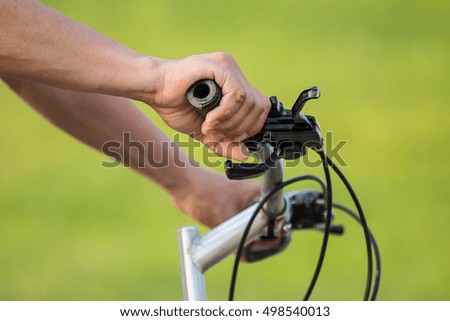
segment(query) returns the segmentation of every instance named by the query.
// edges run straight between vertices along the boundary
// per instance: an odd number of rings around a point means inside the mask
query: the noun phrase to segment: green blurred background
[[[324,131],[333,131],[333,141],[349,140],[341,152],[349,167],[343,169],[359,194],[370,224],[378,240],[383,260],[383,276],[379,296],[381,300],[450,300],[449,249],[449,152],[450,52],[450,5],[447,1],[146,1],[43,1],[48,5],[139,52],[161,57],[176,59],[197,53],[225,51],[234,56],[251,83],[267,95],[276,95],[290,107],[301,89],[314,85],[321,86],[323,96],[307,106],[306,112],[316,115]],[[107,169],[99,166],[105,158],[50,125],[1,84],[0,89],[0,147],[0,300],[180,300],[181,295],[176,236],[177,227],[196,223],[172,207],[165,193],[154,184],[125,168]],[[322,236],[316,232],[296,232],[291,246],[283,254],[258,264],[241,266],[236,297],[242,300],[296,300],[303,296],[316,264]],[[312,300],[360,300],[363,294],[366,263],[362,230],[343,214],[336,217],[338,222],[346,225],[346,236],[331,238],[325,263]],[[232,262],[230,258],[207,273],[209,299],[226,300]],[[307,173],[321,174],[320,170],[300,167],[287,169],[287,177]],[[350,206],[350,199],[335,179],[335,199]],[[141,104],[141,108],[168,133],[172,134],[151,109]]]

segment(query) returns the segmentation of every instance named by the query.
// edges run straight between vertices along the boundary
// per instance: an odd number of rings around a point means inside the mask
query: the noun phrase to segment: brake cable
[[[238,270],[239,264],[245,244],[246,239],[250,231],[252,225],[256,217],[261,210],[264,204],[277,192],[283,188],[292,184],[296,182],[307,180],[312,180],[318,182],[321,186],[324,195],[326,192],[327,188],[325,184],[319,177],[311,175],[301,175],[285,181],[276,186],[269,192],[259,201],[258,205],[255,209],[244,231],[238,247],[234,262],[232,275],[230,284],[229,297],[229,301],[233,301],[234,297],[234,293]]]
[[[327,210],[333,206],[347,213],[358,221],[363,228],[366,240],[369,244],[367,251],[368,268],[366,284],[363,301],[368,301],[370,295],[370,300],[375,302],[378,292],[381,275],[381,259],[376,241],[367,224],[362,208],[356,195],[348,180],[339,169],[323,152],[317,152],[321,157],[327,182],[326,186],[321,179],[315,176],[308,175],[298,176],[288,180],[280,184],[275,187],[261,199],[246,227],[242,236],[234,262],[229,293],[229,301],[233,301],[238,268],[245,242],[254,220],[263,206],[270,198],[274,194],[281,189],[296,182],[304,180],[313,180],[321,183],[323,193],[327,201],[326,212],[326,222],[320,255],[314,274],[307,291],[303,299],[304,301],[308,300],[313,290],[321,270],[326,251],[331,222],[331,210]],[[332,195],[330,174],[327,166],[330,165],[342,181],[347,188],[358,210],[359,217],[349,209],[341,205],[332,203]],[[373,261],[371,247],[372,245],[375,251],[377,271],[373,291],[371,297],[370,294],[372,281]]]
[[[369,229],[369,235],[371,244],[373,248],[375,254],[376,264],[376,270],[373,289],[372,294],[370,297],[370,301],[375,301],[377,296],[381,277],[381,258],[378,246],[376,241],[373,235]],[[361,220],[359,219],[358,215],[348,208],[340,204],[334,203],[333,204],[333,208],[339,209],[340,210],[348,214],[360,224],[361,224]]]
[[[264,143],[272,144],[276,151],[264,162],[260,164],[237,164],[226,160],[225,167],[227,176],[231,179],[245,179],[259,176],[274,165],[276,158],[295,159],[305,155],[305,147],[310,147],[318,153],[322,161],[325,176],[326,184],[317,176],[309,175],[298,176],[276,185],[273,189],[263,196],[252,215],[243,233],[235,258],[229,292],[229,300],[233,300],[239,264],[248,234],[256,217],[266,202],[277,192],[284,187],[299,181],[312,180],[320,183],[326,202],[326,217],[324,233],[320,254],[312,279],[303,300],[308,300],[318,279],[325,256],[330,232],[333,206],[347,213],[358,221],[363,229],[365,238],[367,257],[367,277],[363,300],[375,300],[378,292],[381,274],[381,261],[378,247],[372,233],[369,229],[364,213],[356,194],[345,176],[333,162],[325,154],[323,150],[323,141],[318,123],[314,117],[305,115],[301,111],[308,100],[320,97],[320,91],[318,87],[311,87],[301,92],[291,110],[284,109],[282,103],[274,96],[270,97],[271,107],[268,117],[261,131],[244,142],[250,150],[256,151]],[[197,81],[188,89],[187,97],[191,105],[204,115],[218,105],[221,97],[221,88],[211,79]],[[331,178],[329,169],[330,165],[346,187],[357,209],[359,217],[349,209],[341,205],[332,203],[332,193]],[[376,271],[374,287],[371,295],[373,267],[372,246],[374,247],[376,262]]]
[[[332,214],[332,189],[331,178],[328,166],[328,158],[325,154],[323,150],[317,152],[321,158],[326,179],[326,192],[325,196],[326,200],[326,221],[323,239],[320,253],[319,257],[314,274],[303,300],[306,301],[308,300],[313,290],[319,276],[322,267],[326,252],[330,230]]]
[[[327,157],[327,161],[331,166],[335,172],[339,177],[346,187],[356,207],[358,212],[361,225],[363,229],[365,238],[367,254],[367,260],[368,260],[366,288],[364,295],[364,299],[365,301],[369,300],[372,278],[373,268],[373,264],[372,251],[370,237],[370,231],[362,208],[356,194],[353,189],[348,180],[336,165]]]

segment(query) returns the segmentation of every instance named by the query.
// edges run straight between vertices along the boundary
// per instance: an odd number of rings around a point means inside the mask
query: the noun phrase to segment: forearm
[[[0,0],[0,75],[15,78],[40,82],[63,88],[121,96],[137,99],[142,99],[142,95],[151,95],[156,90],[154,86],[159,82],[160,73],[157,72],[160,60],[156,58],[147,57],[131,50],[120,44],[68,18],[56,11],[43,5],[37,1],[25,0]]]
[[[206,145],[219,155],[236,159],[241,161],[246,159],[248,153],[242,141],[260,131],[267,117],[270,107],[269,100],[249,84],[236,62],[232,57],[224,53],[197,55],[178,60],[165,60],[139,54],[35,1],[29,0],[0,0],[0,76],[45,84],[55,87],[79,91],[125,97],[142,101],[152,106],[165,122],[174,129],[192,136]],[[219,106],[204,117],[188,104],[185,93],[191,85],[201,79],[214,79],[221,89],[222,95]]]
[[[122,144],[121,148],[114,149],[115,154],[119,156],[118,159],[141,174],[156,182],[172,195],[182,192],[204,171],[195,165],[188,156],[171,143],[170,139],[163,133],[128,99],[103,95],[70,91],[43,85],[4,78],[3,80],[23,99],[54,124],[77,139],[100,151],[106,142],[118,142]],[[138,148],[123,148],[124,133],[129,133],[132,140],[141,143],[145,154],[144,162]],[[163,149],[162,145],[169,147]]]

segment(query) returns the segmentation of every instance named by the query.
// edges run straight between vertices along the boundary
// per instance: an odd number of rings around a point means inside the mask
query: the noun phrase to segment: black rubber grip
[[[204,79],[196,82],[188,89],[187,94],[187,98],[190,104],[195,108],[205,115],[210,111],[219,105],[222,96],[221,89],[214,80],[208,79]]]

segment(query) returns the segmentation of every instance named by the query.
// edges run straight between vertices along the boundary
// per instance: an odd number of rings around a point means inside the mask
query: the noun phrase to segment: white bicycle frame
[[[256,203],[236,215],[210,231],[201,237],[198,231],[194,226],[187,226],[183,227],[178,230],[178,244],[180,260],[183,295],[184,300],[199,301],[207,300],[204,275],[205,272],[230,254],[236,251],[238,247],[245,229],[250,219],[258,204]],[[258,239],[262,236],[267,234],[269,218],[273,218],[282,223],[276,225],[275,235],[280,235],[281,229],[290,230],[288,225],[290,212],[289,203],[285,198],[282,188],[270,198],[256,218],[252,225],[246,241],[246,245]],[[283,180],[283,164],[281,160],[277,160],[276,166],[272,167],[265,172],[262,185],[262,196],[271,190]]]

